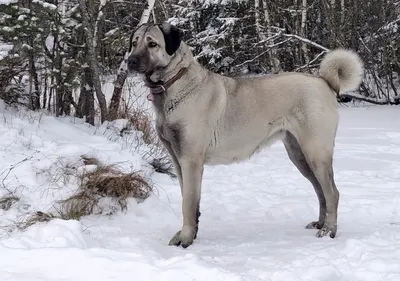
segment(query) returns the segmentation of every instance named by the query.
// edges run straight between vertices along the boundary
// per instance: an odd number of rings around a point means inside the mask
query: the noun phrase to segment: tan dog
[[[336,95],[357,88],[361,82],[363,71],[363,64],[354,52],[347,50],[335,50],[327,54],[321,63],[319,77],[298,73],[287,73],[263,77],[249,78],[231,78],[214,73],[202,67],[194,58],[188,46],[182,40],[182,31],[167,23],[162,25],[144,24],[131,34],[128,70],[140,73],[151,91],[148,97],[153,103],[156,114],[156,126],[159,137],[169,152],[177,173],[182,194],[183,227],[171,238],[170,245],[181,245],[185,248],[192,244],[197,235],[200,212],[199,208],[201,192],[203,165],[227,164],[248,159],[256,152],[276,140],[281,139],[292,162],[298,169],[312,184],[319,199],[319,219],[310,223],[305,227],[319,229],[317,233],[318,238],[329,234],[333,239],[337,231],[337,214],[339,194],[335,184],[332,162],[338,119]]]

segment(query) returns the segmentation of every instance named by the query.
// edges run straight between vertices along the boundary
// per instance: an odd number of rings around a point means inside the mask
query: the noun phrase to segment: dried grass
[[[6,195],[0,198],[0,209],[2,209],[6,211],[10,209],[12,206],[13,205],[19,201],[20,199],[14,195]]]
[[[125,127],[120,132],[121,136],[132,130],[136,131],[141,133],[140,139],[136,138],[132,140],[127,141],[133,144],[137,144],[134,150],[137,151],[142,145],[146,145],[151,151],[142,154],[143,158],[152,166],[156,172],[163,173],[167,174],[174,178],[176,177],[173,171],[174,169],[168,152],[164,146],[161,142],[152,123],[152,118],[150,114],[145,111],[133,110],[121,114],[121,117],[127,119],[128,121]],[[128,138],[130,136],[125,136]]]
[[[27,217],[17,224],[17,228],[23,230],[36,223],[41,222],[47,222],[53,219],[75,220],[79,220],[83,217],[94,214],[98,215],[103,214],[108,215],[112,215],[120,211],[126,210],[128,206],[128,199],[133,198],[140,202],[148,198],[153,189],[152,187],[140,173],[139,171],[135,171],[127,173],[123,172],[115,165],[104,165],[97,158],[82,157],[82,161],[85,166],[81,167],[96,165],[95,169],[90,171],[78,173],[78,169],[75,169],[75,175],[78,179],[78,183],[79,187],[77,192],[69,198],[58,201],[54,208],[55,212],[44,212],[38,211]],[[0,199],[0,207],[9,208],[18,197],[4,197]],[[60,171],[67,171],[62,167],[58,167]],[[68,170],[68,173],[72,172]]]
[[[94,165],[98,166],[93,171],[82,173],[79,177],[80,186],[77,193],[69,198],[59,201],[60,207],[58,211],[61,218],[70,219],[77,219],[94,213],[99,214],[103,213],[103,209],[114,209],[113,213],[118,210],[113,206],[106,208],[100,205],[101,199],[105,197],[111,198],[117,205],[119,210],[126,210],[128,204],[127,199],[132,198],[142,201],[148,198],[152,190],[152,186],[148,183],[138,171],[127,173],[122,172],[114,165],[107,165],[101,164],[99,160],[95,158],[83,158],[85,165]]]
[[[53,219],[57,218],[54,214],[41,212],[42,211],[37,211],[26,219],[25,221],[17,225],[18,229],[23,230],[24,230],[33,225],[37,223],[44,222],[48,222]]]
[[[154,144],[157,140],[157,136],[155,130],[152,125],[152,121],[151,116],[143,111],[134,110],[128,114],[124,114],[124,116],[128,121],[125,129],[131,130],[133,129],[137,131],[142,133],[142,139],[144,143],[148,145],[150,144]]]
[[[126,143],[129,144],[134,151],[139,151],[141,146],[145,145],[151,150],[141,154],[147,162],[152,166],[156,172],[168,174],[172,177],[176,177],[173,171],[173,166],[168,152],[159,139],[154,126],[154,117],[153,111],[146,101],[143,97],[146,93],[148,89],[139,90],[141,82],[134,80],[127,79],[125,86],[125,91],[129,92],[129,95],[122,97],[120,109],[118,112],[118,118],[129,120],[126,125],[120,132],[120,136],[126,137]],[[130,131],[140,132],[139,137],[136,133],[129,134]]]

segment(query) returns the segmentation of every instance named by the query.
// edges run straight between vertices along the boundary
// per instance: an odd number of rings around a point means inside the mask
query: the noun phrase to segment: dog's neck
[[[188,72],[189,68],[189,64],[182,63],[186,61],[190,62],[193,56],[188,46],[182,41],[181,44],[176,54],[177,54],[165,68],[154,71],[151,75],[147,75],[144,77],[144,81],[147,87],[155,94],[160,94],[164,92],[177,81]]]
[[[145,82],[146,86],[150,88],[152,94],[161,94],[167,91],[170,86],[171,86],[184,75],[187,73],[188,69],[187,67],[183,67],[172,77],[168,80],[164,82],[160,80],[155,82],[151,80],[151,77],[147,76],[146,77]]]

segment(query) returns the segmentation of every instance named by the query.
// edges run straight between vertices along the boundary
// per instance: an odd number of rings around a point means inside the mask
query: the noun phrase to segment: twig
[[[287,42],[291,40],[292,39],[289,39],[285,40],[276,44],[274,44],[266,46],[267,50],[261,53],[253,58],[249,60],[247,60],[242,63],[235,66],[235,67],[239,67],[245,64],[253,61],[260,57],[266,53],[270,51],[270,49],[286,43]]]
[[[326,53],[326,51],[322,51],[322,52],[315,57],[315,58],[305,65],[302,66],[297,68],[296,70],[295,68],[295,72],[301,70],[305,68],[310,67],[310,65],[320,58],[320,57]]]
[[[13,193],[6,187],[5,183],[4,183],[7,178],[13,169],[17,168],[18,166],[27,161],[33,158],[34,154],[38,153],[38,151],[34,151],[36,152],[32,154],[32,155],[25,158],[15,164],[13,164],[7,169],[9,170],[4,170],[0,175],[0,177],[4,175],[3,174],[7,173],[6,174],[2,179],[2,184],[3,188],[7,190],[9,193]]]

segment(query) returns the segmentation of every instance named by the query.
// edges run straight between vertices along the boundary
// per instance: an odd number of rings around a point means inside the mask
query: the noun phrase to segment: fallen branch
[[[377,105],[400,105],[400,98],[396,99],[393,100],[395,101],[387,100],[375,100],[365,97],[361,95],[353,94],[343,94],[339,96],[343,99],[346,98],[355,99],[357,100],[366,102]]]

